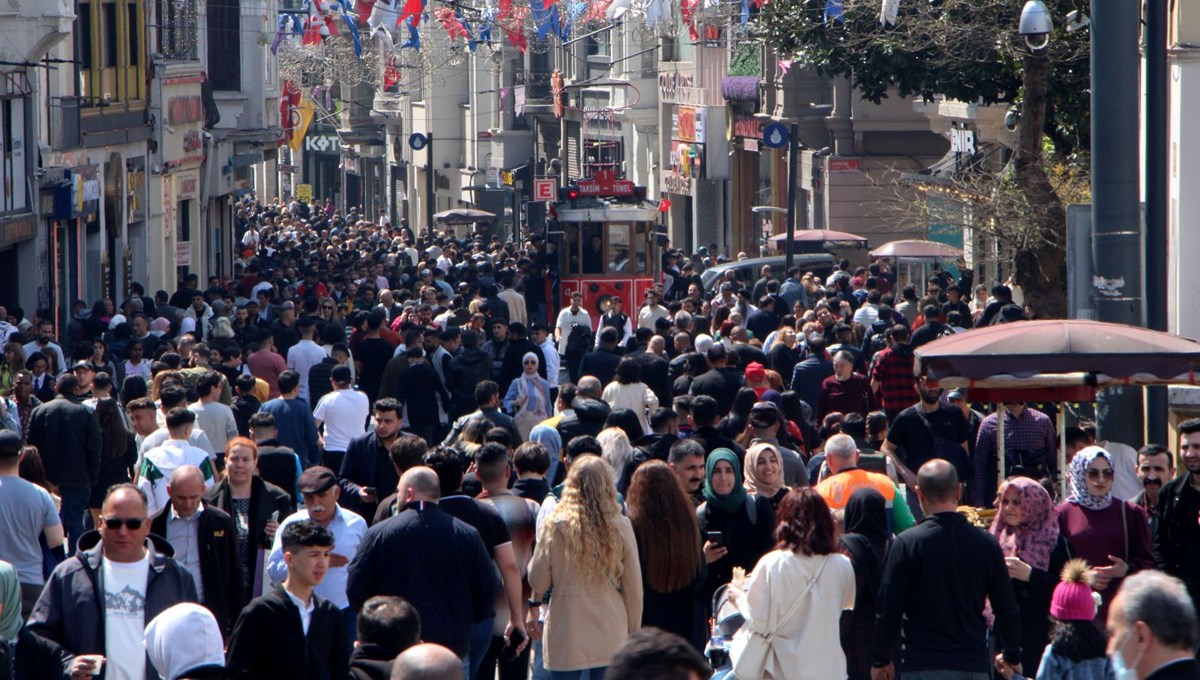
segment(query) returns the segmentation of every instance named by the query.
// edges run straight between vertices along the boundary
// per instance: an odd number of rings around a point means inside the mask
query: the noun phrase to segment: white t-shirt
[[[148,552],[141,560],[131,563],[120,563],[102,559],[105,607],[104,631],[105,643],[105,677],[109,680],[140,680],[145,677],[145,654],[144,639],[146,594],[150,559]]]
[[[310,389],[309,384],[309,373],[312,367],[320,363],[328,356],[321,346],[310,340],[302,340],[290,348],[287,355],[287,367],[298,372],[300,376],[300,385],[299,398],[309,402]]]
[[[366,423],[370,412],[368,397],[361,392],[349,389],[340,389],[326,394],[319,400],[313,415],[315,419],[323,422],[324,430],[324,448],[328,451],[346,451],[351,439],[364,435],[366,431]]]
[[[556,324],[556,329],[559,335],[559,339],[558,343],[560,352],[565,353],[567,344],[573,323],[591,327],[591,320],[587,311],[581,306],[578,312],[573,312],[569,306],[559,312]]]

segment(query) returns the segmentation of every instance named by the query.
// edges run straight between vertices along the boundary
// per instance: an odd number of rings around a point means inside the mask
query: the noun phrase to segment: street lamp
[[[751,206],[751,212],[757,215],[768,214],[779,214],[787,216],[788,210],[785,208],[774,206]],[[794,234],[790,234],[785,246],[786,260],[786,267],[790,269],[794,251]]]

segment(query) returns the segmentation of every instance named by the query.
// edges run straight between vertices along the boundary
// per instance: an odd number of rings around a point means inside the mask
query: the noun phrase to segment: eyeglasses
[[[122,526],[128,527],[132,531],[138,531],[146,520],[142,518],[129,518],[107,517],[103,519],[105,527],[111,531],[115,531],[120,530]]]
[[[534,366],[538,365],[538,362],[534,361],[527,361],[522,363],[524,363],[524,365],[534,365]]]
[[[1089,479],[1099,479],[1102,477],[1106,479],[1113,479],[1115,476],[1115,472],[1112,468],[1102,469],[1088,468],[1085,473]]]

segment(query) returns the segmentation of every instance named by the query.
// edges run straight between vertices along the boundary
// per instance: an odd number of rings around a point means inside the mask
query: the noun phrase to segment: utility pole
[[[1093,300],[1098,320],[1139,326],[1143,325],[1142,242],[1139,191],[1139,168],[1138,123],[1140,2],[1091,1],[1091,134],[1092,144]],[[1143,435],[1143,401],[1140,387],[1116,387],[1100,392],[1096,414],[1103,439],[1140,446]]]
[[[1146,328],[1161,331],[1168,331],[1167,286],[1168,228],[1168,183],[1169,179],[1168,140],[1168,39],[1167,35],[1168,13],[1167,0],[1145,0],[1144,50],[1146,77],[1144,173],[1145,219],[1144,271],[1146,284],[1145,298]],[[1167,387],[1146,387],[1146,442],[1166,442],[1168,415]]]
[[[426,135],[427,141],[426,152],[427,150],[427,171],[425,179],[426,205],[426,229],[427,237],[432,243],[434,218],[436,203],[434,196],[435,185],[434,152],[433,154],[434,136],[431,132]]]
[[[786,223],[785,272],[790,271],[794,264],[796,216],[795,206],[797,191],[797,159],[800,147],[798,129],[798,122],[792,121],[790,128],[788,165],[788,181]]]

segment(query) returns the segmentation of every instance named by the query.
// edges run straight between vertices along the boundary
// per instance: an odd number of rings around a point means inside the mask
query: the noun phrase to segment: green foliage
[[[826,0],[771,0],[756,16],[754,31],[784,59],[793,58],[799,65],[832,76],[849,76],[864,98],[877,103],[893,88],[903,97],[919,97],[929,100],[937,96],[988,104],[1019,103],[1023,81],[1022,56],[1026,47],[1017,29],[1022,0],[902,0],[896,26],[880,25],[880,0],[844,0],[844,21],[824,21]],[[1046,0],[1056,24],[1049,47],[1048,115],[1044,131],[1059,154],[1066,155],[1089,148],[1089,68],[1088,31],[1067,33],[1062,26],[1066,13],[1075,8],[1076,0]]]
[[[762,49],[760,44],[756,42],[745,42],[735,47],[730,57],[728,72],[729,76],[757,76],[761,74],[762,66]]]

